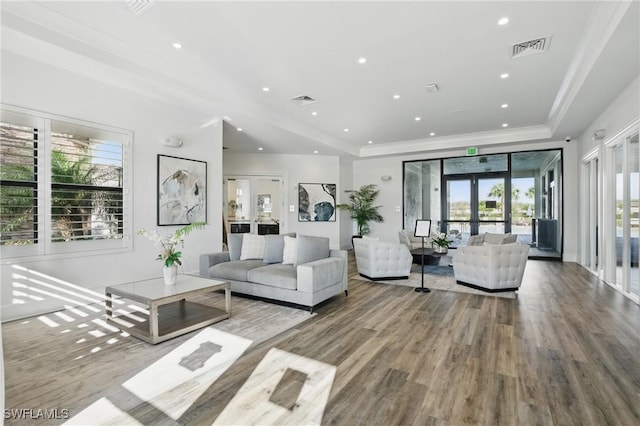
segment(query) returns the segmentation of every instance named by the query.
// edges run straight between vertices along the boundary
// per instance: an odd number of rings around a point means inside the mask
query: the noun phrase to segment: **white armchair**
[[[403,230],[398,231],[399,242],[407,246],[411,250],[423,247],[422,246],[422,237],[415,237],[413,233],[409,231]],[[425,240],[425,247],[430,247],[430,242],[427,237]]]
[[[521,284],[528,256],[529,245],[509,244],[507,245],[495,245],[463,246],[456,249],[453,258],[453,266],[455,279],[460,284],[490,292],[510,291],[518,289]]]
[[[359,275],[372,280],[406,279],[410,275],[413,257],[406,245],[399,243],[385,242],[364,238],[362,239],[354,239],[354,245],[356,264]]]

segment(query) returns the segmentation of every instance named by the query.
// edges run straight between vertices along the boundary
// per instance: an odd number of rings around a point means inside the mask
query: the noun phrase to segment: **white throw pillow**
[[[262,259],[264,257],[265,249],[265,239],[263,235],[259,235],[246,233],[243,236],[242,247],[241,249],[240,260],[258,259]]]
[[[285,236],[284,239],[283,260],[282,264],[295,264],[297,256],[297,239],[294,237]]]

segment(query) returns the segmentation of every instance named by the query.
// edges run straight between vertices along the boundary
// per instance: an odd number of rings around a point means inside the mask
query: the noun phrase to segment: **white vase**
[[[435,246],[435,247],[434,251],[438,253],[445,254],[448,252],[448,247],[446,246]]]
[[[174,285],[176,284],[177,274],[177,265],[173,265],[168,267],[167,266],[163,266],[163,271],[164,281],[165,285]]]

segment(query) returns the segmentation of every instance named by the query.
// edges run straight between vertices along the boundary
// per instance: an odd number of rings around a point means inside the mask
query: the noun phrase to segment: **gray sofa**
[[[199,272],[200,276],[228,281],[231,285],[232,292],[306,306],[312,312],[315,305],[344,291],[348,295],[347,250],[330,250],[328,238],[290,234],[282,235],[228,234],[229,251],[199,255]]]

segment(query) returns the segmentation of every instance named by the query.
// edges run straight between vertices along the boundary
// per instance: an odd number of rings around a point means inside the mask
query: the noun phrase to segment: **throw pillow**
[[[493,245],[497,245],[502,244],[505,234],[489,233],[485,233],[485,236],[484,241],[488,244]]]
[[[245,234],[239,234],[237,233],[233,234],[229,233],[231,234],[227,234],[227,239],[229,251],[230,259],[232,261],[236,260],[240,260],[242,246],[243,236]]]
[[[265,239],[263,235],[259,235],[247,233],[243,234],[242,245],[241,251],[240,260],[261,259],[264,257],[265,249]]]
[[[320,237],[299,235],[297,238],[297,257],[294,266],[329,257],[330,250],[329,243],[329,238],[324,237]]]
[[[283,263],[284,239],[284,235],[265,235],[265,249],[263,263]]]
[[[282,261],[283,264],[295,264],[296,260],[297,250],[297,239],[294,237],[285,236],[284,239],[283,260]]]

